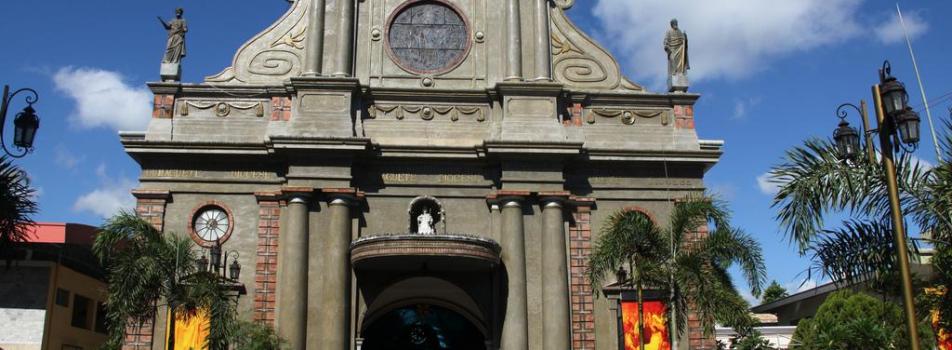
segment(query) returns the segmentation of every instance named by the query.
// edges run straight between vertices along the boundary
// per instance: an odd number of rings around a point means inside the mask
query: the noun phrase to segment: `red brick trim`
[[[154,94],[153,112],[152,117],[162,119],[172,119],[174,112],[174,108],[175,96],[170,94]]]
[[[211,247],[216,243],[207,241],[198,236],[194,229],[194,221],[195,217],[199,212],[201,210],[208,207],[219,207],[225,211],[229,221],[229,227],[224,236],[219,239],[219,243],[224,243],[229,239],[234,229],[235,224],[234,220],[234,216],[230,208],[221,202],[212,200],[201,203],[192,209],[188,218],[188,231],[190,236],[196,244],[205,247]]]
[[[169,191],[153,190],[135,190],[131,193],[137,198],[136,215],[146,220],[161,232],[164,228],[164,215],[166,210],[166,206],[171,197]],[[126,327],[126,333],[122,348],[124,350],[150,350],[152,346],[154,330],[154,320],[146,320],[140,324],[138,321],[130,320],[130,324]]]
[[[278,258],[281,202],[278,196],[257,195],[259,203],[258,236],[256,255],[254,301],[254,320],[274,326],[275,314],[275,298],[276,294]]]
[[[627,206],[623,208],[623,211],[633,211],[641,213],[646,215],[651,221],[657,225],[659,222],[653,214],[647,209],[643,207],[635,205],[630,205],[632,206]]]
[[[140,324],[136,321],[130,321],[130,324],[127,326],[125,338],[122,346],[122,350],[151,350],[152,346],[154,330],[154,325],[152,320],[148,320]]]
[[[693,106],[689,105],[676,105],[674,107],[675,127],[679,129],[695,129],[695,124]]]
[[[591,253],[592,235],[590,223],[591,218],[590,205],[578,205],[573,215],[574,219],[569,228],[570,278],[570,284],[572,324],[572,350],[595,350],[594,301],[594,295],[588,278],[585,272],[588,267],[588,260]]]
[[[272,105],[272,109],[271,118],[272,121],[289,121],[291,118],[291,107],[292,105],[290,97],[272,97],[271,101]]]

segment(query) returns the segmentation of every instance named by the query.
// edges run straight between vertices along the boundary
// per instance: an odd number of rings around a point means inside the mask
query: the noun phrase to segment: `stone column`
[[[534,43],[534,63],[535,77],[531,80],[546,81],[551,80],[551,70],[550,59],[551,53],[549,25],[549,0],[535,0],[536,5],[535,28],[536,33]]]
[[[308,196],[300,193],[292,193],[288,202],[287,213],[287,230],[280,236],[284,239],[280,246],[281,264],[281,273],[278,277],[279,284],[278,309],[278,333],[287,340],[292,349],[304,349],[306,344],[307,322],[307,312],[308,236]]]
[[[329,199],[329,222],[325,239],[323,289],[320,302],[321,308],[319,324],[321,337],[320,343],[315,348],[324,350],[348,350],[350,334],[351,270],[349,256],[352,231],[352,225],[350,208],[353,199],[345,196],[334,196]]]
[[[337,65],[334,76],[344,76],[342,77],[352,76],[353,72],[352,66],[353,58],[354,24],[355,0],[338,0],[341,5],[338,32],[337,59]]]
[[[519,4],[520,0],[507,0],[507,74],[505,80],[521,80],[523,75],[522,70],[522,55],[520,5]]]
[[[510,350],[528,350],[528,324],[527,301],[525,241],[523,218],[523,211],[521,205],[522,198],[507,198],[501,201],[503,205],[502,214],[502,260],[507,272],[508,282],[508,295],[506,301],[506,313],[503,326],[501,345],[501,349]]]
[[[305,63],[303,76],[313,77],[320,76],[322,72],[324,37],[325,7],[325,0],[313,0],[311,4],[309,20],[306,36],[306,44]]]
[[[562,198],[543,198],[542,208],[543,225],[542,242],[543,285],[542,289],[543,313],[543,349],[570,349],[570,314],[567,261],[562,202]]]

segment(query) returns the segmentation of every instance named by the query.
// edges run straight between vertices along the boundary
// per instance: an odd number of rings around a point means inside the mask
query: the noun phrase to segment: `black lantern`
[[[20,89],[10,93],[9,86],[4,86],[2,96],[0,99],[0,145],[6,154],[15,158],[20,158],[24,156],[32,150],[36,133],[39,127],[39,119],[32,105],[38,101],[38,94],[33,90],[28,88]],[[13,145],[19,149],[19,153],[13,153],[8,150],[6,144],[3,140],[3,132],[6,121],[7,112],[11,102],[16,95],[21,93],[26,93],[31,95],[26,96],[25,101],[27,105],[21,112],[17,114],[14,120],[14,135]]]
[[[203,255],[198,259],[196,259],[196,268],[197,268],[199,272],[203,272],[207,271],[209,263],[209,260]]]
[[[210,251],[211,261],[212,266],[217,272],[221,265],[222,251],[220,245],[216,243],[215,245],[211,247]]]
[[[895,77],[891,76],[891,66],[889,62],[885,61],[880,74],[881,84],[880,84],[882,103],[885,114],[889,116],[894,116],[904,111],[908,103],[908,95],[903,83],[899,82]]]
[[[894,124],[897,132],[898,132],[900,139],[904,144],[913,145],[919,142],[920,138],[920,118],[916,112],[909,107],[907,107],[902,113],[894,117]]]
[[[229,267],[229,273],[230,279],[235,280],[237,281],[240,275],[240,270],[241,268],[237,260],[237,258],[235,258],[232,262]]]
[[[848,122],[845,121],[845,119],[841,119],[838,127],[834,132],[833,136],[838,153],[838,157],[842,160],[848,160],[853,159],[858,155],[860,146],[860,139],[858,131],[854,128],[850,127]]]
[[[13,144],[22,149],[32,149],[32,147],[35,135],[39,127],[39,119],[34,110],[31,106],[26,106],[22,112],[18,113],[14,121],[15,131]]]

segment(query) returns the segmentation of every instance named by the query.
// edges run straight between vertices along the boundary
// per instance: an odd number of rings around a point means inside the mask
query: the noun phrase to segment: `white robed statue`
[[[431,235],[435,233],[433,226],[434,220],[428,207],[417,217],[418,228],[417,226],[417,234]]]
[[[679,28],[677,19],[672,19],[670,23],[671,28],[666,32],[664,43],[664,47],[668,60],[668,71],[669,91],[673,92],[677,91],[682,92],[687,91],[688,85],[687,72],[690,68],[690,64],[688,54],[688,38],[686,33]]]

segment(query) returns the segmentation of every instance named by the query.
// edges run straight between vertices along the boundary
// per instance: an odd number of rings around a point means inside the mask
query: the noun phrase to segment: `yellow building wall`
[[[51,284],[49,292],[49,303],[43,349],[52,350],[92,350],[97,349],[107,340],[107,334],[95,332],[96,304],[106,300],[106,283],[80,273],[62,265],[55,265],[51,272]],[[77,294],[90,299],[90,303],[87,323],[90,329],[85,329],[71,326],[73,309],[76,305],[75,298]],[[55,294],[57,288],[68,290],[70,294],[69,307],[58,306],[55,302]]]

